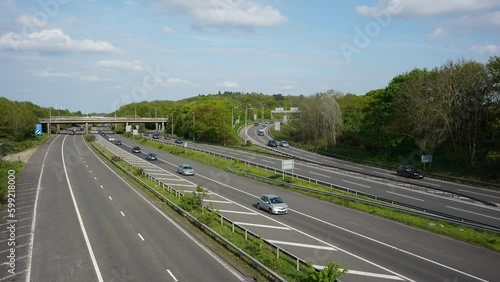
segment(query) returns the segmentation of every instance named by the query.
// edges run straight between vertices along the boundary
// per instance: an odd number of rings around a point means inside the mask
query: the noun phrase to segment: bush
[[[143,168],[136,168],[133,170],[133,174],[137,176],[139,176],[143,174]]]
[[[95,135],[87,133],[86,135],[85,133],[85,137],[88,142],[94,142],[96,140]]]
[[[117,162],[121,160],[120,157],[119,157],[115,155],[113,155],[111,159],[113,159],[111,160]]]

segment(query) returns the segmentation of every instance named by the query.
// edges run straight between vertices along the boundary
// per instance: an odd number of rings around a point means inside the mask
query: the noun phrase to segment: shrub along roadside
[[[311,281],[334,281],[342,275],[346,273],[347,269],[341,269],[340,264],[332,263],[327,266],[323,271],[318,272],[309,264],[306,266],[302,266],[300,271],[296,271],[296,261],[287,256],[283,255],[277,257],[275,249],[263,243],[262,239],[249,236],[245,239],[244,232],[238,229],[233,230],[231,225],[225,221],[221,221],[216,210],[203,208],[203,201],[207,196],[207,191],[199,185],[194,193],[185,193],[185,195],[179,198],[175,195],[160,187],[157,182],[151,180],[141,174],[136,174],[137,168],[132,166],[121,160],[117,161],[113,160],[114,155],[99,144],[94,142],[93,145],[103,152],[108,158],[112,159],[114,164],[123,168],[132,173],[139,179],[173,202],[185,211],[188,212],[216,232],[234,244],[289,281],[296,281],[300,282]]]
[[[492,232],[483,231],[446,222],[409,214],[352,201],[345,200],[333,197],[305,191],[292,189],[300,193],[338,204],[375,215],[391,219],[404,224],[426,230],[452,238],[500,252],[500,235]],[[249,173],[273,179],[280,179],[282,176],[273,172],[267,171],[250,166],[237,161],[229,160],[193,150],[187,150],[179,146],[167,145],[149,140],[139,137],[134,137],[133,139],[143,144],[181,157],[194,160],[208,165],[222,169],[231,168],[232,170]],[[311,184],[306,181],[294,178],[288,181],[288,182],[310,188],[337,193],[337,192],[323,186]],[[162,149],[159,149],[159,145],[163,145]],[[287,189],[291,189],[284,186],[281,186]]]

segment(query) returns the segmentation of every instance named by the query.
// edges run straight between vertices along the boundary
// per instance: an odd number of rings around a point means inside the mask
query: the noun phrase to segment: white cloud
[[[116,89],[122,89],[122,86],[120,85],[115,85],[111,88]]]
[[[239,87],[239,83],[234,81],[222,81],[224,82],[220,82],[216,83],[217,88],[218,87],[222,87],[233,88]]]
[[[48,29],[38,32],[34,32],[25,36],[21,34],[11,32],[7,33],[0,37],[0,49],[17,51],[15,50],[31,51],[43,53],[59,54],[60,53],[111,53],[119,50],[109,42],[105,41],[96,41],[88,39],[82,40],[76,40],[71,38],[60,29]]]
[[[430,33],[428,35],[429,38],[434,38],[441,37],[444,33],[444,29],[441,27],[437,27],[439,28],[436,28]]]
[[[250,0],[241,0],[237,1],[231,0],[163,0],[163,3],[166,7],[180,10],[188,14],[199,26],[230,26],[243,27],[266,26],[274,26],[287,22],[287,18],[282,15],[279,11],[271,6],[265,6]]]
[[[165,34],[169,34],[169,35],[174,33],[174,31],[169,27],[165,26],[163,29],[163,31]]]
[[[373,6],[360,5],[355,7],[355,10],[362,15],[376,15],[388,11],[393,14],[399,14],[403,16],[419,17],[424,16],[433,16],[445,14],[465,12],[471,12],[500,7],[500,1],[496,0],[417,0],[379,0],[377,4]],[[399,9],[400,13],[395,13],[391,12]]]
[[[80,80],[85,81],[92,82],[109,81],[111,80],[108,78],[102,78],[96,75],[88,75],[90,76],[86,76],[80,77]]]
[[[163,85],[167,87],[179,86],[183,86],[190,87],[196,86],[196,84],[188,80],[184,80],[179,78],[172,78],[170,77],[164,81]]]
[[[44,69],[39,71],[35,71],[34,74],[35,76],[44,77],[67,77],[71,76],[70,74],[61,72],[55,71],[53,67],[48,67]]]
[[[475,45],[470,47],[469,50],[473,52],[485,55],[496,55],[500,54],[500,45],[488,44],[484,45]]]
[[[138,71],[136,72],[144,71],[144,63],[141,61],[137,60],[131,61],[109,60],[102,60],[97,63],[98,68],[99,67],[108,70],[112,70],[133,71]]]
[[[500,11],[495,11],[489,13],[472,16],[468,15],[463,16],[447,21],[446,25],[453,27],[459,28],[470,27],[487,27],[500,28]]]
[[[292,85],[283,85],[279,87],[280,89],[287,90],[295,90],[296,88],[296,86]]]

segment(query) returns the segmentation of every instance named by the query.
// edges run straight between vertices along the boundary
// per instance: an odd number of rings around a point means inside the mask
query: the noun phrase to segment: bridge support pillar
[[[50,136],[51,132],[51,128],[49,127],[51,127],[50,123],[47,123],[47,132]]]
[[[85,124],[85,134],[88,134],[89,132],[89,125],[87,121]]]
[[[59,135],[60,131],[60,124],[57,124],[57,132]]]

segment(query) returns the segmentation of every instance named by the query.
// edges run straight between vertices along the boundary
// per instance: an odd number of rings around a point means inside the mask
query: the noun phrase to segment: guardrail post
[[[234,233],[235,228],[235,224],[233,221],[232,226],[232,232]]]
[[[299,271],[299,268],[300,262],[298,257],[296,260],[297,264],[296,262],[296,270]]]
[[[279,253],[280,249],[281,248],[277,247],[277,259],[279,259]]]
[[[223,218],[225,217],[222,216],[220,217],[221,221],[221,225],[223,225]]]
[[[249,230],[245,229],[245,240],[248,240],[248,231]]]

